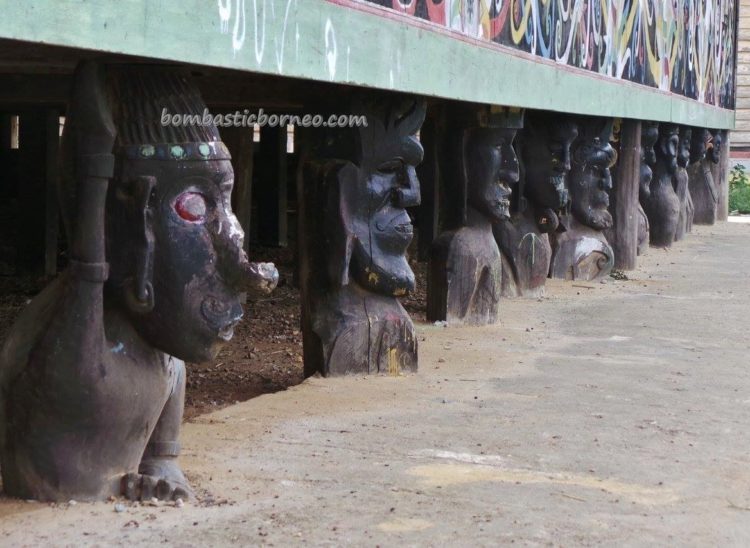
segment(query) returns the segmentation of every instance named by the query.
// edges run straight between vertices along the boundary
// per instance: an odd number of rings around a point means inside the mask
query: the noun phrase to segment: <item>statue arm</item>
[[[96,366],[101,362],[105,342],[103,312],[103,286],[108,274],[105,251],[104,211],[109,178],[112,168],[112,157],[108,154],[81,157],[83,173],[77,186],[78,215],[70,248],[71,260],[63,282],[63,291],[60,302],[40,343],[44,350],[37,354],[43,359],[57,368],[83,370]]]
[[[104,349],[103,286],[108,276],[105,247],[105,209],[108,186],[114,170],[114,157],[112,151],[116,135],[104,88],[102,70],[95,62],[84,62],[77,68],[71,99],[70,110],[74,115],[69,117],[66,125],[63,146],[64,174],[72,190],[68,203],[70,219],[70,265],[62,282],[63,288],[59,303],[41,341],[41,350],[35,354],[56,368],[83,371],[101,364]]]

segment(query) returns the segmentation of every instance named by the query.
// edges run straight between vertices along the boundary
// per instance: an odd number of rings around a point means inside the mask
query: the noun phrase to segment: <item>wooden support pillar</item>
[[[60,140],[59,133],[59,117],[60,113],[53,109],[46,112],[46,144],[45,175],[46,184],[45,201],[45,233],[44,256],[44,274],[49,278],[57,274],[57,263],[59,228],[59,204],[57,195],[59,171],[58,161]]]
[[[261,139],[258,154],[258,178],[256,182],[256,196],[258,207],[258,233],[260,241],[265,245],[285,247],[288,243],[287,232],[287,173],[286,156],[287,136],[286,127],[266,127],[261,128]]]
[[[617,166],[613,170],[612,213],[614,221],[613,229],[611,233],[613,237],[611,244],[614,251],[615,268],[626,270],[632,270],[636,268],[638,243],[638,216],[639,194],[641,121],[626,119],[622,122]]]
[[[714,178],[717,189],[718,198],[717,203],[717,212],[716,217],[717,221],[725,221],[728,219],[729,207],[729,154],[730,150],[729,133],[727,130],[724,135],[719,163],[715,165],[714,174]]]
[[[48,143],[48,112],[39,109],[21,112],[19,120],[19,162],[18,197],[19,202],[16,245],[19,271],[26,274],[39,275],[45,273],[47,255],[46,250],[47,194],[48,178],[47,167],[48,157],[47,153]]]
[[[431,245],[437,237],[439,230],[439,208],[440,204],[439,195],[441,174],[440,169],[442,130],[442,109],[439,108],[428,116],[423,125],[420,134],[421,143],[424,149],[424,159],[420,165],[416,167],[421,189],[421,204],[419,207],[418,258],[421,262],[429,259]]]
[[[253,143],[253,127],[245,128],[222,129],[222,139],[231,152],[234,171],[233,210],[242,227],[245,234],[243,249],[248,252],[249,247],[251,223],[252,188],[254,150]]]
[[[367,126],[334,129],[312,128],[303,131],[303,145],[297,177],[298,243],[301,314],[305,375],[385,374],[394,376],[417,370],[417,338],[413,323],[398,299],[413,289],[415,280],[406,256],[412,232],[406,209],[419,206],[419,184],[414,171],[418,147],[415,136],[424,118],[424,103],[401,95],[363,92],[336,106],[342,112],[367,116]],[[392,171],[380,170],[380,166],[394,166]]]
[[[0,151],[5,151],[10,149],[11,141],[10,135],[11,133],[11,114],[4,113],[0,113]]]

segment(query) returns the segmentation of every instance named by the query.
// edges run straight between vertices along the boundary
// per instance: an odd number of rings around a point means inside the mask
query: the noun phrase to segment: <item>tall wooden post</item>
[[[614,251],[615,268],[626,270],[632,270],[636,268],[638,241],[638,215],[639,193],[641,121],[624,119],[622,125],[618,164],[613,171],[614,184],[612,200],[614,205],[612,213],[614,220],[612,247]]]
[[[441,174],[440,169],[442,128],[442,109],[438,109],[438,111],[427,117],[420,132],[420,140],[424,150],[424,159],[420,165],[416,167],[421,189],[421,204],[419,208],[418,257],[419,261],[425,261],[429,258],[431,246],[439,231],[439,208],[440,204],[439,195]]]
[[[44,275],[48,277],[54,276],[57,272],[57,260],[59,229],[59,204],[57,194],[59,172],[58,161],[60,139],[59,134],[60,114],[55,108],[46,112],[46,139],[45,178],[46,182],[45,205]]]
[[[45,273],[47,255],[46,251],[47,237],[46,233],[48,181],[47,161],[48,133],[48,113],[40,109],[21,112],[19,119],[19,172],[18,187],[19,209],[18,213],[17,266],[20,271],[28,274],[39,275]]]
[[[286,127],[272,127],[266,126],[261,129],[261,139],[258,154],[258,173],[256,193],[258,208],[258,233],[261,244],[284,247],[288,244],[287,231],[287,167],[286,158],[287,134]]]
[[[235,173],[236,215],[246,235],[243,248],[248,251],[250,238],[249,236],[251,224],[252,188],[253,166],[254,157],[253,128],[242,128],[238,141],[239,156],[235,164]]]
[[[730,132],[726,131],[724,137],[722,144],[720,160],[715,166],[713,170],[714,178],[718,196],[717,203],[717,210],[716,219],[719,221],[725,221],[728,219],[729,207],[729,154],[730,150],[729,133]]]
[[[10,137],[11,127],[11,115],[6,113],[0,113],[0,151],[4,151],[10,149],[11,141]]]

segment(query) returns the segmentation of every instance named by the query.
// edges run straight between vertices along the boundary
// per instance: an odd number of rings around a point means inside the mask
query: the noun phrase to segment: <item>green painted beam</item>
[[[607,78],[541,60],[495,45],[457,37],[439,29],[412,25],[402,17],[382,18],[382,10],[355,3],[353,8],[324,0],[28,0],[5,3],[0,21],[0,38],[13,39],[263,73],[387,89],[445,98],[594,115],[658,120],[715,128],[734,128],[734,111],[722,109],[648,87]]]

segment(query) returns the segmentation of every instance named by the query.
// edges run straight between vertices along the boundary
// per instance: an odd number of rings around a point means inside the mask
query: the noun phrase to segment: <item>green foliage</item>
[[[730,172],[729,189],[729,208],[730,212],[736,212],[746,214],[750,213],[750,181],[745,166],[741,164],[737,164]]]

